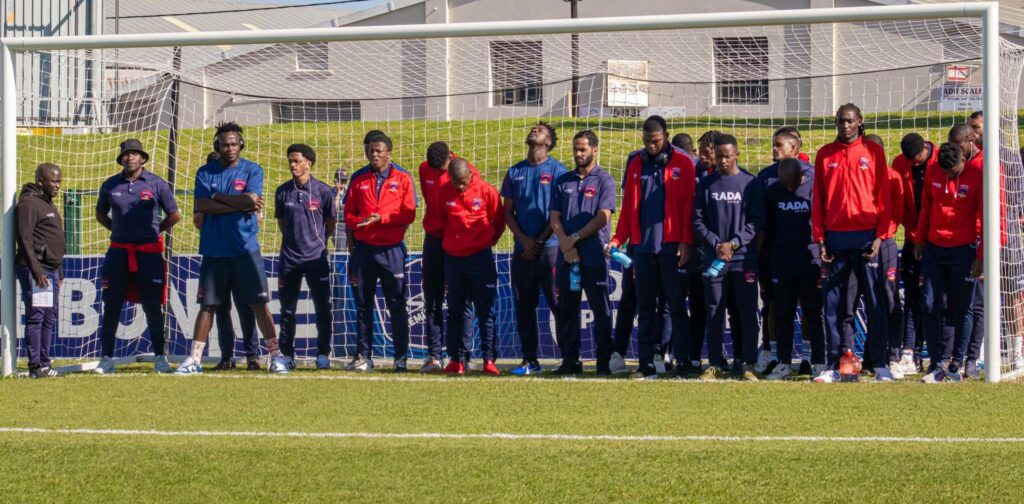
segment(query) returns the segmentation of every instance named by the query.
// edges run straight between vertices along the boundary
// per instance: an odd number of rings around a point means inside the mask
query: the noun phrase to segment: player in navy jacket
[[[820,259],[818,246],[811,238],[810,208],[813,189],[813,171],[797,157],[781,159],[776,165],[779,179],[765,189],[764,199],[765,219],[763,250],[770,256],[775,313],[772,322],[775,326],[772,332],[777,339],[778,364],[768,375],[768,380],[780,380],[791,374],[795,319],[798,300],[802,311],[801,334],[803,341],[812,344],[812,371],[819,373],[825,369],[825,358]]]
[[[709,366],[703,375],[709,379],[717,378],[720,368],[726,365],[725,358],[721,352],[726,309],[727,305],[735,311],[740,324],[732,327],[734,354],[733,371],[745,379],[756,380],[753,368],[757,358],[756,350],[758,333],[756,268],[758,252],[755,238],[763,223],[763,206],[761,190],[754,176],[737,165],[739,151],[735,137],[726,134],[719,137],[716,143],[716,160],[719,170],[704,178],[698,187],[694,215],[694,229],[703,255],[705,270],[718,258],[726,262],[719,275],[704,278],[707,305]]]

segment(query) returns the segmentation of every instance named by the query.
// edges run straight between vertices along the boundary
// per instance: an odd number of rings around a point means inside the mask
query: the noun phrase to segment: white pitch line
[[[737,436],[715,435],[672,436],[650,435],[585,435],[563,434],[467,433],[393,433],[353,432],[293,432],[227,431],[174,431],[119,429],[63,429],[0,427],[0,434],[32,434],[104,436],[211,437],[347,439],[441,439],[533,440],[578,442],[601,441],[624,442],[759,442],[862,443],[866,442],[939,444],[1020,443],[1024,443],[1024,437],[987,438],[983,437],[918,437],[882,436]]]

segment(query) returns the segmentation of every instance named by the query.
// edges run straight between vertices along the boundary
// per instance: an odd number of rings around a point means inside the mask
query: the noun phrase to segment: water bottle
[[[618,262],[625,268],[630,268],[632,264],[632,259],[628,255],[624,253],[617,247],[612,247],[610,251],[610,255],[612,259]]]
[[[573,263],[570,268],[569,280],[570,284],[570,290],[574,292],[580,292],[582,289],[581,282],[580,267],[578,263]]]
[[[839,369],[840,377],[842,382],[855,382],[859,380],[859,375],[861,371],[861,362],[859,358],[853,354],[852,350],[847,349],[844,354],[840,357],[839,364]]]
[[[707,270],[703,274],[705,277],[712,278],[719,276],[726,263],[727,262],[721,259],[716,259]]]

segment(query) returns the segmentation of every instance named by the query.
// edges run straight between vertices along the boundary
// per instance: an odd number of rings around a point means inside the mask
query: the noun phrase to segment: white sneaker
[[[875,380],[879,382],[892,382],[894,378],[889,368],[887,367],[877,367],[873,369],[875,376]]]
[[[347,364],[345,370],[349,371],[358,372],[367,372],[373,370],[374,365],[372,360],[361,357],[356,357],[351,361]]]
[[[917,366],[914,359],[914,355],[913,351],[904,350],[898,365],[902,369],[900,369],[904,375],[912,375],[918,373]],[[889,367],[892,371],[892,366]]]
[[[315,365],[317,370],[323,370],[330,369],[330,361],[328,356],[321,354],[317,356]]]
[[[818,376],[825,371],[827,365],[823,364],[812,364],[812,376]]]
[[[891,376],[894,380],[901,380],[905,378],[902,368],[902,363],[894,361],[890,361],[889,365],[889,369]]]
[[[275,374],[287,374],[289,371],[288,362],[288,358],[280,354],[278,354],[271,358],[270,364],[268,367],[268,372]]]
[[[444,368],[445,364],[443,359],[436,359],[432,357],[427,357],[424,362],[420,369],[420,373],[437,373],[441,372]]]
[[[610,356],[609,365],[609,370],[612,375],[618,375],[625,374],[629,372],[627,367],[621,354],[615,352]]]
[[[934,383],[938,383],[942,382],[945,377],[945,371],[940,367],[936,368],[933,372],[925,374],[921,379],[921,382],[930,384]]]
[[[792,366],[783,364],[779,363],[781,364],[776,365],[772,372],[766,376],[766,379],[770,381],[775,381],[782,380],[789,376],[792,372]]]
[[[175,375],[195,375],[202,374],[203,369],[200,361],[196,361],[189,357],[184,360],[175,371]]]
[[[816,383],[833,383],[839,381],[840,377],[838,371],[830,370],[823,370],[820,374],[815,377],[813,381]]]
[[[757,361],[754,367],[755,372],[763,374],[773,360],[771,350],[762,350],[759,354]]]
[[[154,373],[164,374],[171,373],[172,370],[167,360],[165,355],[156,355],[154,361]]]
[[[97,374],[101,374],[105,375],[114,374],[116,370],[112,357],[103,356],[94,371]]]
[[[653,363],[655,367],[656,374],[661,374],[666,373],[666,370],[664,356],[659,354],[654,355]]]

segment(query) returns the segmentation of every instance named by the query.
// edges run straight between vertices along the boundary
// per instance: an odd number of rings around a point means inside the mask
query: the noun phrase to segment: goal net
[[[779,126],[798,127],[808,156],[835,138],[834,115],[838,106],[851,101],[864,112],[866,133],[882,137],[889,160],[899,154],[900,138],[913,131],[938,144],[982,102],[982,31],[980,18],[943,19],[559,34],[171,47],[29,51],[16,53],[18,183],[30,182],[37,163],[55,162],[65,170],[59,201],[69,245],[53,356],[85,360],[98,357],[101,304],[100,270],[110,235],[95,219],[96,192],[103,181],[121,169],[114,161],[121,141],[138,137],[152,157],[146,167],[172,183],[183,217],[172,233],[170,252],[170,300],[166,306],[169,354],[186,355],[197,311],[198,231],[192,224],[194,175],[212,149],[213,127],[220,121],[236,121],[246,129],[244,155],[264,168],[266,209],[259,236],[270,280],[273,313],[278,317],[277,256],[281,240],[272,205],[274,188],[290,179],[285,149],[298,141],[317,149],[313,176],[333,186],[335,171],[343,167],[350,174],[367,164],[362,143],[365,132],[380,128],[394,140],[393,160],[417,177],[429,144],[440,139],[477,167],[488,182],[499,188],[507,169],[525,157],[527,130],[540,120],[554,125],[560,140],[551,155],[572,169],[571,137],[581,129],[594,129],[600,140],[599,163],[620,181],[628,154],[642,147],[640,126],[646,115],[659,114],[668,119],[670,134],[687,133],[695,140],[708,130],[721,130],[740,139],[740,164],[752,173],[771,163],[771,136]],[[1019,148],[1017,109],[1024,49],[1005,39],[1000,44],[1001,131],[985,133],[986,153],[999,156],[1005,190],[1009,241],[1002,251],[1002,363],[1004,371],[1022,370],[1021,336],[1024,331],[1024,254],[1020,233],[1024,177]],[[518,360],[520,353],[509,274],[513,241],[507,232],[497,247],[499,277],[495,316],[501,358]],[[335,357],[348,357],[354,353],[355,307],[346,279],[347,257],[331,244]],[[425,356],[420,258],[424,204],[420,199],[417,222],[406,230],[408,301],[414,359]],[[152,352],[141,308],[124,305],[116,356],[135,356]],[[297,355],[316,356],[313,306],[304,285],[298,309]],[[382,298],[377,299],[374,340],[375,356],[390,354],[390,321]],[[551,315],[542,299],[539,311],[542,358],[559,358]],[[590,313],[584,310],[584,356],[592,356]],[[616,264],[610,284],[614,303],[621,298],[622,276]],[[243,352],[238,312],[232,308],[236,353]],[[210,355],[220,354],[215,328],[209,347]]]

